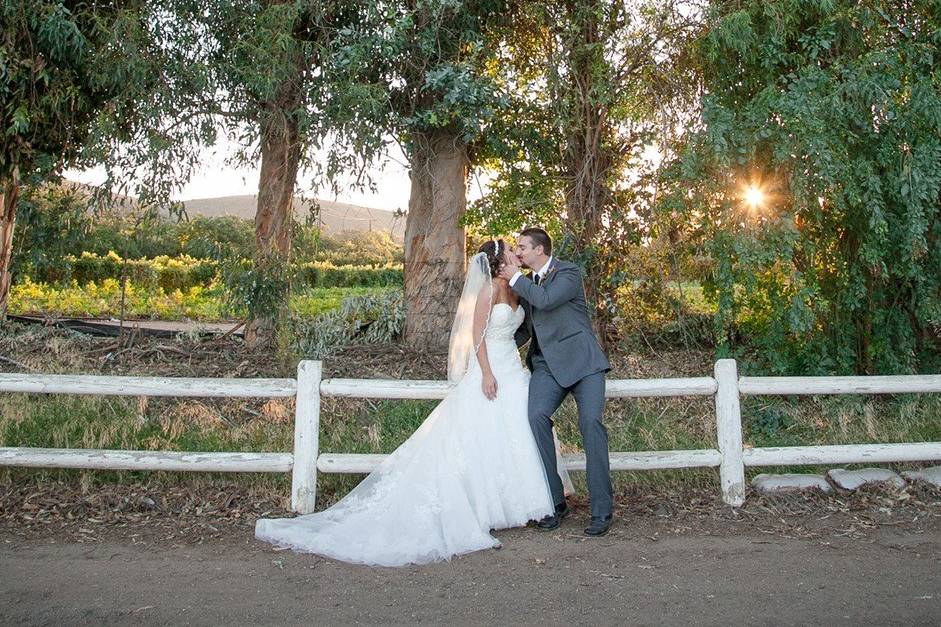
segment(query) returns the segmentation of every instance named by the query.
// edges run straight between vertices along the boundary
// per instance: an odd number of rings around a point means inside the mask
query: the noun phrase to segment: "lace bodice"
[[[511,305],[504,303],[498,303],[493,306],[485,336],[489,340],[506,340],[513,341],[514,333],[523,321],[525,316],[522,305],[518,305],[515,310]]]
[[[525,318],[525,313],[521,305],[514,309],[508,303],[498,303],[493,306],[485,335],[488,359],[493,373],[519,372],[524,370],[519,355],[514,336],[515,332]],[[475,356],[471,356],[468,373],[473,381],[472,385],[476,386],[480,376],[479,362]]]

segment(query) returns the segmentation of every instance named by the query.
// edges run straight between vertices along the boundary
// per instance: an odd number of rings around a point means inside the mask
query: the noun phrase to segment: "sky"
[[[201,168],[173,199],[184,200],[239,195],[255,195],[258,189],[259,167],[247,168],[233,168],[225,163],[226,145],[222,144],[217,148],[208,148],[203,151]],[[326,191],[316,194],[320,199],[353,204],[391,211],[407,209],[410,190],[410,183],[406,159],[397,146],[393,143],[389,154],[382,165],[369,171],[376,183],[376,191],[350,189],[348,185],[343,185],[344,189],[337,197]],[[88,170],[69,170],[64,173],[66,179],[99,186],[105,179],[104,168],[96,168]],[[477,178],[472,177],[468,195],[469,202],[478,198],[483,194]],[[310,188],[309,179],[299,175],[298,192],[306,194]]]

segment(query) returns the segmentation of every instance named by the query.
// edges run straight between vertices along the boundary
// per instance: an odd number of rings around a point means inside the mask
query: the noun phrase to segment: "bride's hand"
[[[483,377],[482,386],[482,390],[485,396],[490,400],[494,400],[497,394],[497,383],[495,377],[491,374],[485,374]]]

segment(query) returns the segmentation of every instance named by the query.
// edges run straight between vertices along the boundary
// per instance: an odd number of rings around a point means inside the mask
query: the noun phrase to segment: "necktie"
[[[536,273],[534,277],[534,281],[535,285],[539,285],[541,281],[541,275],[538,273]]]

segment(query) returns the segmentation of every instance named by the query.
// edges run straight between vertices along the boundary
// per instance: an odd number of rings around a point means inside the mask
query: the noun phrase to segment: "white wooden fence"
[[[386,455],[320,453],[319,440],[320,396],[398,399],[442,399],[451,386],[444,381],[323,379],[321,362],[300,361],[296,379],[227,379],[8,374],[0,374],[0,392],[149,396],[222,397],[296,397],[294,452],[214,453],[24,448],[0,448],[0,466],[179,471],[243,472],[292,472],[292,508],[301,514],[315,511],[317,473],[367,473],[376,467]],[[740,395],[796,395],[918,393],[941,392],[941,375],[852,377],[738,377],[736,361],[727,358],[716,362],[713,377],[607,381],[607,398],[644,397],[715,396],[717,443],[716,449],[627,452],[610,452],[612,471],[718,467],[723,500],[732,506],[742,505],[745,493],[744,466],[869,463],[941,460],[941,442],[759,448],[743,448]],[[568,470],[585,470],[583,454],[564,457]]]

